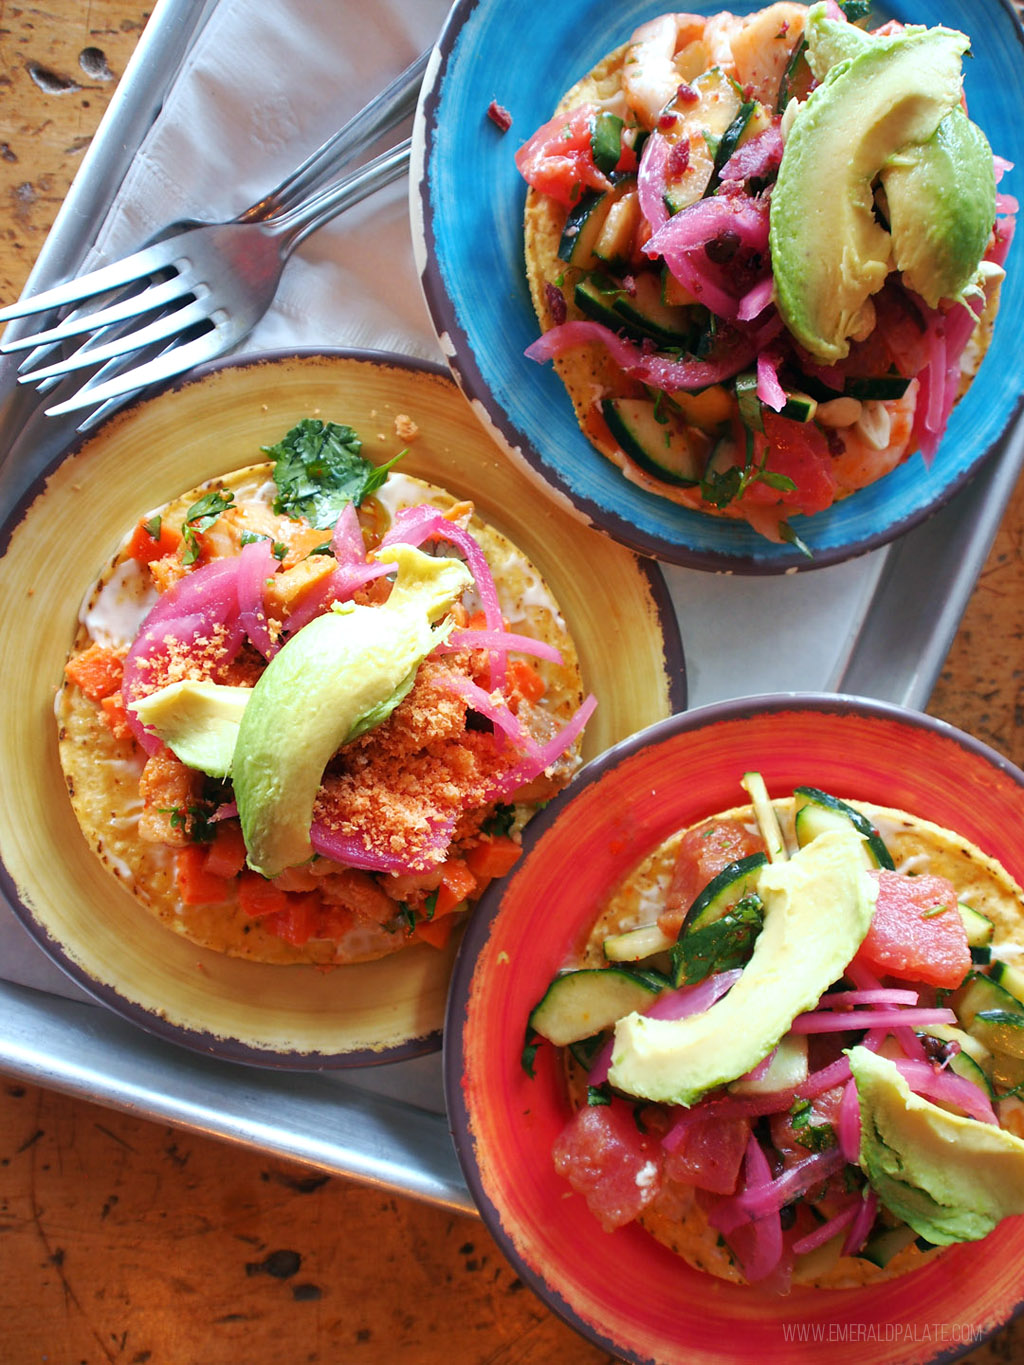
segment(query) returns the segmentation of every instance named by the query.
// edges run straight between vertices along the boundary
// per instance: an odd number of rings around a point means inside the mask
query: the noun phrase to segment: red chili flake
[[[545,287],[546,300],[551,311],[555,325],[562,325],[567,319],[567,305],[564,295],[560,289],[551,282],[546,282]]]
[[[692,86],[684,82],[678,86],[676,97],[681,104],[693,104],[700,101],[700,93]]]
[[[666,161],[666,176],[674,178],[683,176],[689,167],[690,159],[690,142],[685,138],[673,144]]]
[[[512,116],[507,109],[492,100],[487,110],[487,117],[503,132],[507,132],[512,126]]]

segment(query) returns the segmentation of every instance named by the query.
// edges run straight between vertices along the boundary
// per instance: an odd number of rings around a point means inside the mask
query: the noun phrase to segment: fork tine
[[[142,249],[126,257],[37,294],[26,297],[0,310],[0,323],[82,301],[88,297],[120,287],[174,265],[183,253],[182,242],[190,234],[186,233]]]
[[[113,379],[97,384],[90,381],[71,397],[45,410],[47,416],[55,416],[79,410],[84,407],[105,402],[139,388],[168,379],[219,354],[222,348],[217,332],[207,332],[191,340],[170,349],[153,359],[136,366]]]
[[[46,348],[73,337],[134,318],[144,313],[158,309],[191,291],[191,286],[179,273],[169,280],[135,292],[129,297],[91,312],[79,308],[55,327],[13,339],[0,341],[0,352],[5,354],[35,348]]]
[[[65,359],[54,364],[19,375],[18,383],[30,383],[56,376],[61,376],[93,364],[98,364],[152,344],[201,323],[211,322],[207,304],[201,300],[196,300],[179,309],[168,311],[153,322],[102,344],[91,346],[87,343]]]

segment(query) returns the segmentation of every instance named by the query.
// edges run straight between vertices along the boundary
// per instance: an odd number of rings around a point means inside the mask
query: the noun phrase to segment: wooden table
[[[594,1365],[607,1359],[550,1314],[514,1274],[478,1221],[46,1091],[0,1079],[0,1359],[7,1365],[41,1362],[134,1365],[297,1365],[300,1361],[482,1365]],[[134,0],[50,0],[45,9],[0,0],[0,204],[0,300],[16,298],[149,14]],[[1024,485],[1017,489],[928,709],[1024,763]],[[1024,1327],[1008,1330],[966,1358],[974,1365],[1024,1358]]]

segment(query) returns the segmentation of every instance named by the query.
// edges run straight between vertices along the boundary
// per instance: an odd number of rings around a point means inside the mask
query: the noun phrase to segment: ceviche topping
[[[772,539],[797,540],[786,519],[794,513],[813,514],[886,473],[918,449],[930,461],[984,348],[969,345],[981,322],[992,325],[1017,205],[996,187],[1007,167],[967,115],[961,69],[971,41],[957,30],[889,22],[870,33],[859,25],[871,8],[857,0],[810,5],[782,2],[748,16],[667,14],[636,29],[620,57],[613,53],[518,151],[517,166],[532,190],[527,207],[527,262],[543,335],[525,354],[538,362],[558,359],[584,432],[642,483],[691,506],[743,518]]]
[[[341,941],[354,925],[442,946],[462,911],[519,858],[521,828],[534,809],[568,780],[577,761],[575,748],[596,701],[578,699],[559,646],[547,639],[508,627],[500,584],[483,546],[498,547],[499,576],[514,573],[518,552],[472,517],[473,508],[413,479],[397,501],[380,501],[390,472],[364,458],[359,437],[349,426],[307,418],[264,452],[273,463],[226,479],[179,514],[143,518],[125,552],[156,593],[130,640],[93,644],[71,655],[67,680],[98,706],[117,737],[134,741],[142,752],[140,839],[173,851],[173,875],[183,904],[238,907],[264,930],[298,947],[312,939]]]
[[[757,773],[743,779],[754,803],[677,835],[636,870],[597,922],[580,965],[558,972],[530,1015],[523,1064],[532,1075],[541,1046],[563,1048],[567,1094],[575,1111],[555,1143],[554,1164],[607,1231],[637,1219],[672,1246],[724,1246],[718,1273],[785,1292],[794,1276],[808,1278],[848,1256],[880,1267],[954,1242],[981,1239],[1005,1216],[1024,1212],[1024,1142],[1018,1097],[1024,1090],[1024,974],[993,952],[994,919],[960,897],[982,855],[956,837],[898,812],[875,812],[809,786],[773,802]],[[971,882],[979,896],[1005,893],[1020,914],[1019,888],[993,863],[991,880]],[[878,826],[891,819],[913,836],[901,867]],[[652,886],[661,887],[662,915],[631,922],[650,910]]]

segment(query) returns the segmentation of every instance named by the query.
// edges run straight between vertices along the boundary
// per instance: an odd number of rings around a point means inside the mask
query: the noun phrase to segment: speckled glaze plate
[[[253,964],[199,949],[158,924],[109,876],[78,831],[59,766],[52,704],[83,596],[139,514],[210,478],[260,459],[260,445],[274,442],[302,417],[315,415],[352,424],[373,459],[386,460],[404,448],[393,427],[398,412],[410,415],[420,429],[402,468],[476,501],[479,511],[523,549],[552,587],[578,644],[585,683],[600,699],[584,743],[588,757],[686,704],[683,662],[676,624],[658,570],[584,528],[535,494],[484,438],[457,388],[441,369],[396,356],[360,352],[299,353],[224,362],[120,413],[60,460],[0,529],[0,668],[6,701],[0,713],[0,885],[30,933],[72,979],[114,1010],[150,1031],[200,1051],[270,1066],[341,1067],[404,1058],[438,1048],[453,950],[441,952],[420,945],[378,962],[334,970]]]
[[[525,857],[506,882],[485,895],[467,931],[454,972],[445,1036],[445,1080],[449,1118],[464,1174],[487,1225],[525,1280],[573,1327],[618,1358],[647,1365],[821,1365],[917,1365],[954,1359],[1012,1317],[1024,1299],[1024,1218],[1007,1219],[982,1243],[954,1246],[913,1274],[875,1286],[837,1291],[797,1289],[781,1299],[717,1280],[691,1268],[633,1224],[605,1234],[552,1166],[551,1144],[570,1114],[552,1048],[540,1048],[532,1081],[519,1064],[528,1013],[590,927],[607,892],[670,833],[738,803],[743,772],[761,770],[773,796],[804,782],[841,795],[901,808],[961,833],[1024,880],[1024,774],[975,739],[915,712],[856,698],[804,694],[748,699],[701,708],[657,724],[601,756],[530,826]]]
[[[814,553],[810,561],[792,547],[771,545],[744,525],[690,512],[635,486],[590,446],[577,427],[571,405],[552,367],[527,361],[522,352],[539,334],[524,275],[522,229],[525,186],[514,166],[514,152],[551,114],[561,95],[607,53],[626,41],[637,24],[668,8],[663,0],[630,0],[611,6],[600,0],[569,0],[563,5],[511,5],[502,0],[457,0],[441,36],[421,99],[414,146],[412,207],[417,258],[429,311],[453,373],[495,441],[555,500],[598,529],[639,552],[696,568],[745,573],[778,573],[833,564],[885,544],[934,512],[973,475],[1019,409],[1024,386],[1014,347],[1024,324],[1024,269],[1019,267],[1020,245],[1013,247],[993,346],[967,398],[955,411],[941,449],[929,469],[919,454],[874,485],[815,517],[793,517],[793,528]],[[897,0],[873,7],[874,18],[957,27],[971,35],[973,56],[965,62],[965,84],[971,115],[988,134],[996,151],[1021,169],[1007,174],[1000,188],[1020,195],[1024,168],[1024,38],[1010,0]],[[486,114],[493,99],[512,113],[512,127],[504,136]],[[725,7],[739,13],[761,7],[746,0],[734,5],[696,0],[690,9],[707,14]]]

